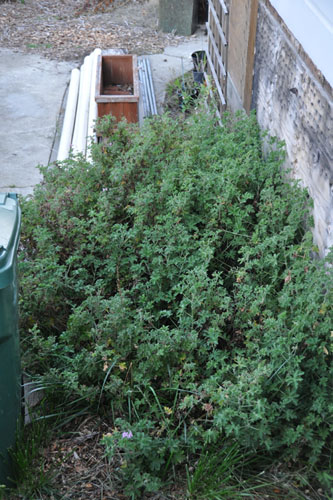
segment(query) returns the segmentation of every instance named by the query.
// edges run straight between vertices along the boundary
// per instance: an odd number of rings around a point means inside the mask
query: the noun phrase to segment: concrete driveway
[[[26,195],[32,193],[34,185],[40,182],[41,176],[36,166],[39,164],[48,165],[56,130],[57,119],[73,65],[67,62],[59,62],[47,60],[38,56],[24,54],[5,49],[0,49],[0,192],[9,191]]]

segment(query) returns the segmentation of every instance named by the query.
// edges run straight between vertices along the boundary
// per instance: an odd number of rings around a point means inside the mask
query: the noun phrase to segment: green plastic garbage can
[[[15,435],[17,427],[17,421],[20,414],[21,404],[21,378],[19,344],[18,325],[18,300],[17,277],[17,251],[20,231],[21,215],[16,194],[6,194],[0,193],[0,484],[9,484],[8,478],[11,474],[11,467],[8,449],[15,444]]]

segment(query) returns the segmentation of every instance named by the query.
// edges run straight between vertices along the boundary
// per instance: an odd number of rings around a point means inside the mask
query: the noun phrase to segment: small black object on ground
[[[193,52],[191,56],[192,58],[194,68],[193,69],[193,77],[195,82],[199,84],[203,84],[204,80],[204,73],[206,72],[207,66],[207,60],[206,51],[203,50],[199,51]]]

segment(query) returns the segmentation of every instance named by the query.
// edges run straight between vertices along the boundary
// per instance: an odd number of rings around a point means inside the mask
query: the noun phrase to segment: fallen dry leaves
[[[121,457],[115,457],[110,463],[104,456],[105,448],[100,443],[103,436],[111,431],[106,421],[92,415],[85,418],[72,421],[67,429],[64,429],[65,437],[55,439],[43,450],[44,470],[49,471],[53,478],[51,487],[56,497],[62,500],[125,500],[129,498],[123,494],[119,473],[121,465]],[[167,492],[144,495],[143,500],[181,500],[185,498],[183,483],[179,480],[179,484],[172,484]],[[40,500],[47,500],[43,496]]]
[[[139,55],[162,52],[167,45],[175,45],[184,39],[184,37],[161,33],[157,26],[157,9],[155,4],[142,0],[114,0],[114,2],[107,2],[104,11],[96,13],[92,2],[87,4],[86,0],[29,0],[12,2],[8,1],[1,3],[0,18],[0,47],[15,48],[28,52],[37,53],[49,58],[60,60],[79,60],[98,46],[103,49],[112,48],[122,48]]]
[[[109,500],[120,499],[124,498],[121,493],[116,491],[115,481],[117,476],[114,465],[110,464],[104,456],[104,448],[100,443],[103,434],[109,430],[107,424],[94,417],[88,417],[80,423],[71,426],[71,432],[66,437],[56,439],[44,450],[45,470],[49,470],[54,477],[53,485],[59,495],[64,499],[91,500],[92,498]]]

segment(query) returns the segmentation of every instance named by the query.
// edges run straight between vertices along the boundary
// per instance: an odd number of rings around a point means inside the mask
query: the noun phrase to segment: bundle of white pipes
[[[84,155],[88,161],[91,161],[91,144],[97,140],[94,128],[94,123],[98,116],[95,98],[98,57],[101,53],[101,49],[96,49],[89,56],[85,57],[84,62],[80,69],[74,69],[72,70],[62,131],[57,156],[57,161],[62,161],[68,158],[71,150],[74,154],[80,153]],[[157,109],[156,104],[151,71],[148,58],[141,57],[139,67],[140,91],[143,103],[143,118],[157,113]],[[117,55],[125,53],[123,49],[112,49],[107,52]]]
[[[100,49],[95,49],[94,52],[85,58],[80,70],[76,69],[72,70],[62,131],[58,150],[57,161],[65,160],[68,157],[71,150],[75,153],[82,153],[90,161],[90,147],[93,142],[96,142],[96,135],[94,131],[94,122],[97,118],[97,105],[95,101],[95,92],[98,54],[102,53]]]

